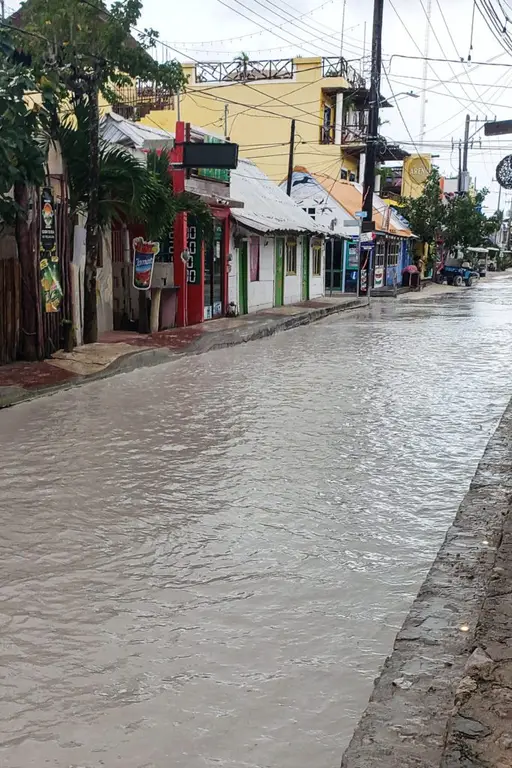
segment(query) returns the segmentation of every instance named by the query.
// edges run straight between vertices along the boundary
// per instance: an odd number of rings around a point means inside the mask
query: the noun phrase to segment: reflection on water
[[[2,658],[0,716],[0,764],[15,768],[114,768],[202,768],[206,766],[269,768],[331,768],[338,763],[396,632],[439,545],[510,394],[510,350],[512,339],[512,279],[502,276],[439,303],[376,302],[369,313],[350,314],[266,340],[95,383],[0,413],[1,448],[0,643]]]

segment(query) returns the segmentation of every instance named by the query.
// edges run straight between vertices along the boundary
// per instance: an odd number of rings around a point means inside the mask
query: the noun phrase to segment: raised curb
[[[386,661],[380,677],[377,681],[368,706],[342,759],[342,768],[439,768],[443,765],[457,690],[465,674],[466,663],[475,646],[476,631],[482,612],[509,508],[512,491],[512,406],[511,402],[487,447],[468,491],[447,534],[444,542],[395,641],[393,652]]]
[[[332,315],[355,309],[367,307],[367,299],[356,299],[351,301],[307,310],[297,314],[286,316],[268,315],[251,325],[243,327],[211,332],[206,332],[188,347],[182,350],[173,350],[165,347],[139,348],[120,357],[100,372],[85,376],[79,376],[55,385],[32,390],[27,390],[20,387],[12,387],[0,388],[0,409],[76,387],[89,382],[102,380],[121,373],[127,373],[140,368],[158,365],[179,359],[184,356],[200,354],[233,346],[268,337],[290,329],[315,322]]]

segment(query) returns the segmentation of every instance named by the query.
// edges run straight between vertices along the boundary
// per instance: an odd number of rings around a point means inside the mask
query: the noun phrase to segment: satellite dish
[[[496,178],[501,187],[508,189],[512,189],[512,155],[508,155],[500,161],[496,169]]]

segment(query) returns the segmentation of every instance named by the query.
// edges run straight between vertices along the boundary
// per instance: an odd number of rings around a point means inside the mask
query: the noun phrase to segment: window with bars
[[[250,238],[250,282],[256,282],[260,280],[260,240],[259,236],[254,236]]]
[[[321,276],[322,268],[322,255],[321,246],[313,246],[312,251],[312,274],[316,277]]]
[[[385,239],[378,239],[376,243],[375,262],[375,267],[383,267],[385,262]]]
[[[297,240],[287,240],[286,247],[286,275],[297,275]]]
[[[399,260],[400,246],[400,240],[391,240],[388,244],[388,258],[387,260],[388,266],[396,266]]]

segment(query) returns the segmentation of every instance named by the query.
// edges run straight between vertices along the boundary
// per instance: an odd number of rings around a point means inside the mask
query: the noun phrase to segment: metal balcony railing
[[[366,83],[364,78],[342,57],[322,58],[322,75],[324,78],[339,77],[343,77],[353,88],[366,88]]]
[[[215,82],[242,82],[258,80],[280,80],[293,78],[293,59],[277,60],[245,60],[241,58],[228,62],[204,62],[196,64],[196,83]]]
[[[362,144],[366,141],[367,135],[367,125],[361,126],[342,126],[341,137],[341,144],[345,145],[350,144]],[[320,126],[320,144],[328,145],[331,144],[335,144],[335,124],[329,124]]]
[[[150,82],[136,81],[132,85],[117,89],[116,94],[116,98],[112,106],[114,112],[128,119],[140,119],[152,111],[160,111],[170,109],[174,109],[174,95],[167,89]]]

